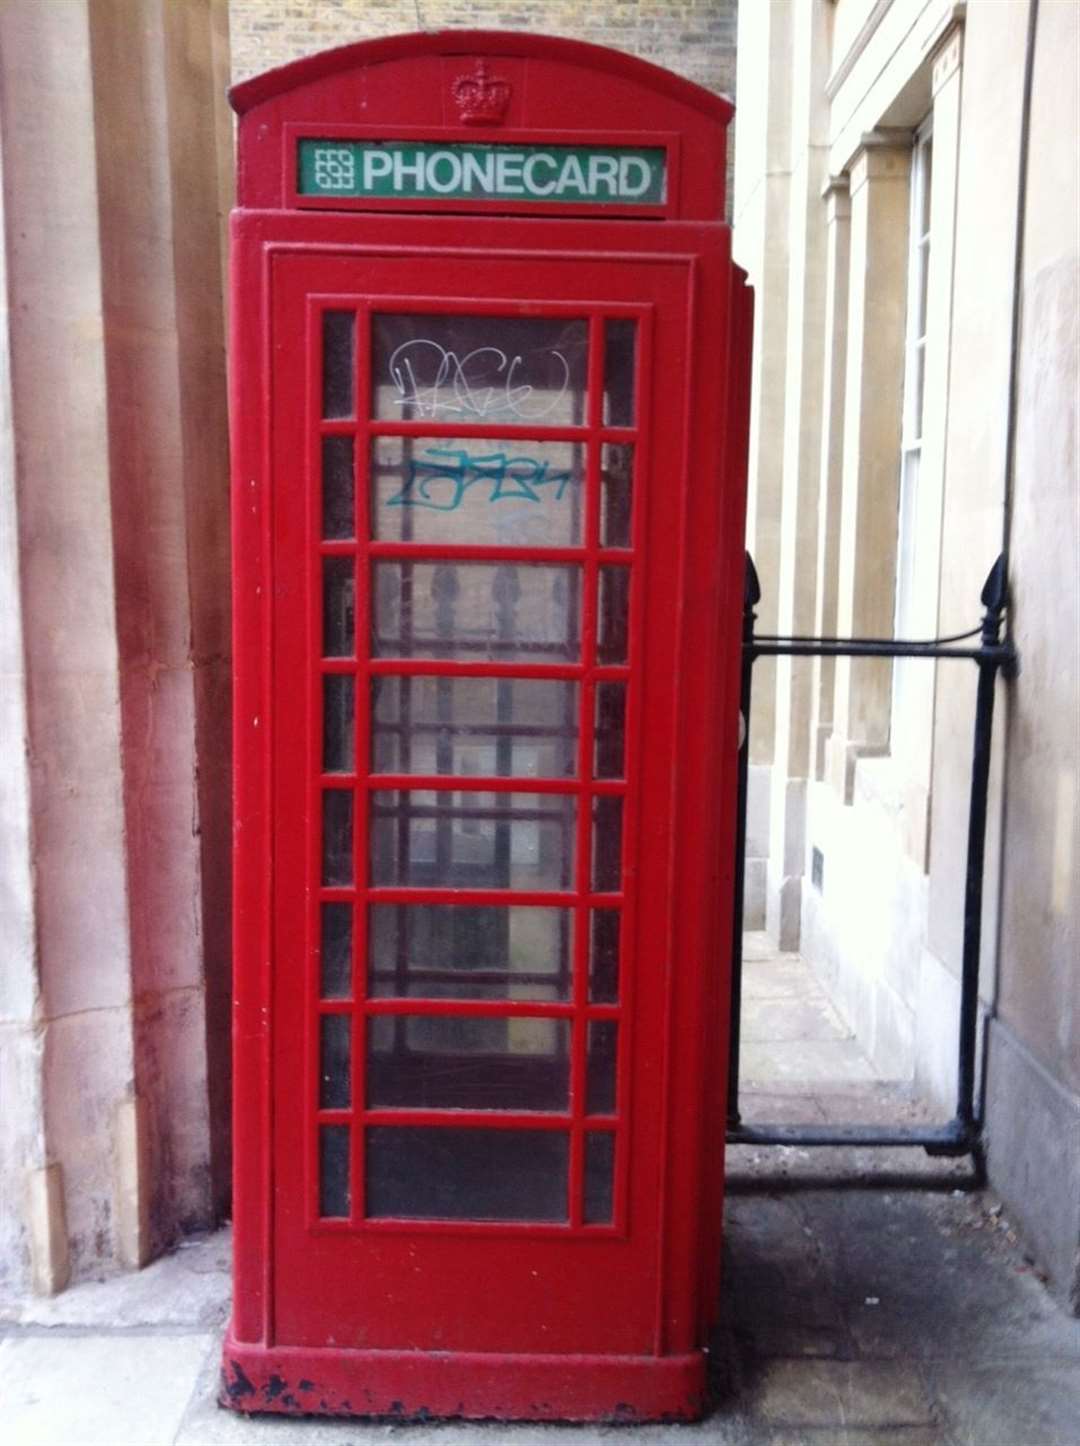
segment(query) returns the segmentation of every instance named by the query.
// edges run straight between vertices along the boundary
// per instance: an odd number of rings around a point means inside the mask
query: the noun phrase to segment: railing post
[[[751,555],[747,551],[745,567],[740,704],[744,733],[738,756],[735,830],[733,936],[732,940],[727,1120],[729,1130],[740,1125],[739,1090],[742,975],[743,954],[742,949],[745,879],[748,774],[752,678],[754,656],[755,608],[761,597],[760,583]]]
[[[971,1136],[975,1130],[975,1110],[974,1106],[983,889],[988,791],[996,675],[1001,663],[1000,655],[976,660],[979,671],[975,718],[966,868],[958,1056],[957,1123]],[[985,608],[980,642],[985,649],[998,650],[1003,613],[1007,602],[1007,582],[1004,557],[1000,555],[988,575],[980,598]]]

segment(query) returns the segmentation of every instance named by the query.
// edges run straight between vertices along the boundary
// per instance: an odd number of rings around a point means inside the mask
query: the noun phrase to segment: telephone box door
[[[276,1329],[290,1342],[437,1351],[644,1353],[654,1350],[664,1174],[664,1088],[671,927],[677,884],[669,872],[677,658],[672,643],[684,520],[674,486],[686,467],[694,268],[682,260],[496,255],[480,260],[407,247],[397,255],[285,255],[274,263],[273,298],[274,414],[274,656],[275,692],[275,954],[296,964],[279,972],[273,997]]]

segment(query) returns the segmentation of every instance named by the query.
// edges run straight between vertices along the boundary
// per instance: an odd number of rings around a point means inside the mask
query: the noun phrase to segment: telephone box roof
[[[613,75],[696,110],[721,125],[727,125],[735,111],[731,101],[647,61],[608,48],[581,41],[512,31],[447,30],[404,34],[363,41],[311,55],[253,77],[230,88],[229,101],[240,116],[253,108],[298,88],[347,71],[428,55],[483,55],[555,61]]]

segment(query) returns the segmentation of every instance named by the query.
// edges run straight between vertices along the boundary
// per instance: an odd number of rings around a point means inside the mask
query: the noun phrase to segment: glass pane
[[[369,911],[369,993],[374,997],[399,997],[453,999],[510,999],[553,1001],[571,998],[570,913],[565,909],[517,906],[428,905],[375,905]]]
[[[500,1019],[429,1016],[385,1016],[368,1021],[367,1102],[370,1108],[566,1111],[569,1101],[569,1020],[524,1018]]]
[[[634,450],[632,446],[620,444],[604,444],[602,448],[601,479],[600,543],[605,547],[629,547],[631,543],[631,516]]]
[[[323,860],[322,881],[325,886],[346,886],[351,884],[353,876],[353,851],[352,844],[353,822],[353,796],[351,791],[329,790],[323,793]]]
[[[355,680],[352,675],[328,674],[324,676],[323,771],[329,773],[350,773],[354,771],[355,761],[354,731],[355,699]]]
[[[595,892],[617,892],[621,887],[622,799],[618,797],[602,797],[594,799],[593,828],[592,887]]]
[[[371,849],[371,882],[376,886],[399,886],[549,890],[568,889],[572,886],[576,808],[573,796],[418,790],[406,792],[376,792],[372,794]]]
[[[630,572],[625,566],[600,567],[597,630],[597,662],[608,665],[625,664],[628,659],[628,640]]]
[[[372,656],[431,657],[479,661],[576,662],[580,654],[580,569],[574,566],[549,566],[525,564],[421,563],[382,561],[373,564]]]
[[[920,143],[916,163],[921,172],[920,183],[919,231],[920,235],[927,235],[930,230],[932,185],[933,138],[928,136]]]
[[[619,991],[620,914],[618,910],[605,909],[593,911],[591,918],[590,958],[589,977],[589,1000],[594,1003],[617,1003]]]
[[[350,1102],[350,1045],[351,1017],[347,1014],[328,1014],[320,1017],[320,1057],[319,1106],[323,1109],[347,1109]]]
[[[601,779],[621,778],[624,773],[626,692],[625,682],[597,682],[595,697],[595,747],[594,776]]]
[[[323,317],[323,417],[328,418],[345,418],[354,416],[353,389],[355,338],[355,316],[353,312],[326,311]]]
[[[615,1112],[616,1094],[617,1025],[613,1020],[591,1021],[588,1026],[586,1096],[586,1113],[591,1114],[611,1114]]]
[[[354,508],[354,445],[353,436],[325,436],[322,445],[322,536],[327,539],[347,539],[353,537],[355,531]]]
[[[319,1211],[321,1216],[335,1218],[348,1217],[350,1210],[349,1164],[349,1127],[342,1125],[320,1126],[319,1133]]]
[[[632,320],[609,320],[605,326],[604,399],[603,417],[604,423],[611,426],[630,426],[634,424],[636,335],[637,323]]]
[[[372,459],[372,535],[381,540],[512,546],[571,546],[581,541],[585,449],[582,443],[381,437],[374,441]]]
[[[563,1131],[439,1128],[375,1127],[366,1132],[366,1199],[369,1218],[520,1220],[564,1222],[567,1218],[569,1138]]]
[[[323,562],[323,649],[325,657],[342,658],[353,656],[355,643],[355,584],[353,559],[349,557],[326,557]]]
[[[577,684],[564,681],[413,676],[372,678],[372,764],[375,772],[527,778],[563,778],[575,775],[577,760]]]
[[[583,1218],[585,1224],[610,1224],[613,1217],[613,1185],[615,1138],[611,1132],[586,1132],[585,1139],[585,1185]]]
[[[490,422],[502,425],[579,425],[583,422],[587,369],[587,321],[546,317],[382,314],[372,317],[372,415],[379,419],[477,423]]]
[[[352,905],[340,903],[324,903],[321,907],[321,997],[325,999],[348,998],[351,994],[352,952]]]

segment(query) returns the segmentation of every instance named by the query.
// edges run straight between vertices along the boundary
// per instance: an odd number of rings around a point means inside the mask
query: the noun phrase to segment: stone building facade
[[[1060,0],[805,0],[764,2],[740,9],[738,90],[743,97],[736,162],[735,249],[757,292],[748,543],[764,587],[757,628],[764,633],[926,638],[962,633],[980,622],[980,589],[997,555],[1007,551],[1018,678],[998,685],[981,971],[983,1098],[990,1174],[1063,1294],[1080,1297],[1080,918],[1078,914],[1078,477],[1078,7]],[[754,690],[747,915],[813,962],[884,1077],[911,1079],[948,1114],[953,1110],[975,669],[967,664],[838,660],[757,665]],[[1021,321],[1016,355],[1011,345],[1015,286]],[[1025,56],[1031,64],[1031,104],[1024,102]]]

